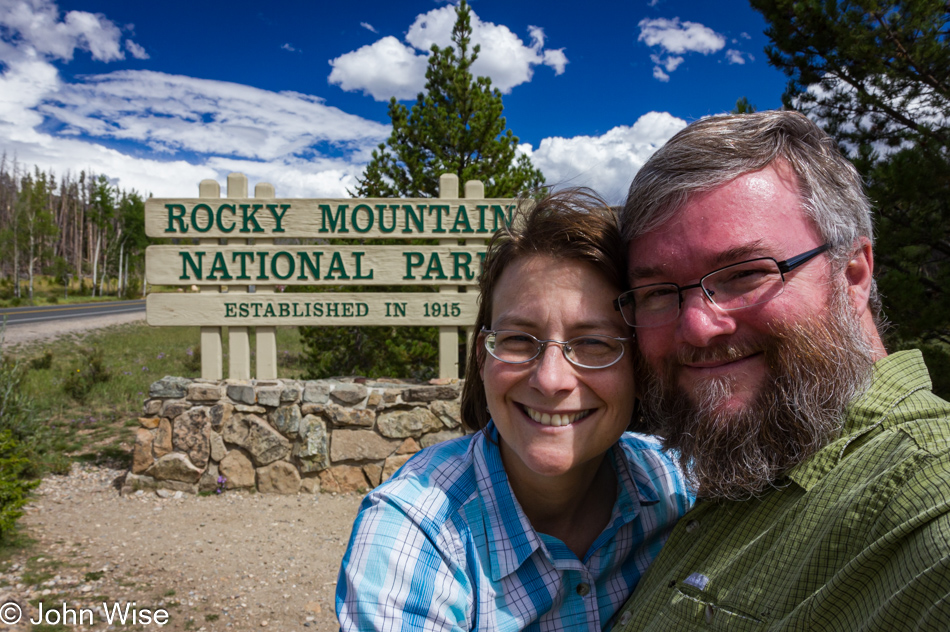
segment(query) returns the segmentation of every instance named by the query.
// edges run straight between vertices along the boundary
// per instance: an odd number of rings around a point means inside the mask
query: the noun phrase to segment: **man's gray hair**
[[[760,170],[778,160],[788,165],[796,175],[803,211],[815,224],[823,240],[832,245],[831,256],[842,267],[847,263],[859,238],[864,236],[873,243],[871,211],[861,178],[854,166],[841,154],[832,138],[805,116],[798,112],[773,110],[746,114],[713,116],[696,121],[679,132],[654,154],[635,176],[620,215],[624,239],[628,243],[643,234],[654,231],[672,218],[694,195],[711,191],[744,174]],[[880,303],[875,284],[869,301],[873,314],[879,313]]]

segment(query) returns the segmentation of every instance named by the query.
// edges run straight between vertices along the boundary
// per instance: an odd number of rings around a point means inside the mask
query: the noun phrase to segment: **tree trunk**
[[[93,284],[92,289],[92,295],[95,296],[95,291],[97,279],[98,272],[99,254],[101,242],[101,232],[98,232],[96,242],[95,251],[93,259],[93,267],[92,280]],[[101,291],[100,294],[101,297]]]

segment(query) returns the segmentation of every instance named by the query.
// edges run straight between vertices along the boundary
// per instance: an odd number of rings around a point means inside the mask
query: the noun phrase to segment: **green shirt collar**
[[[888,414],[904,399],[919,390],[931,391],[931,381],[920,350],[908,350],[889,355],[877,361],[873,368],[872,383],[866,392],[855,400],[849,408],[840,437],[823,448],[810,459],[792,468],[787,475],[792,481],[808,491],[837,466],[850,444],[876,429],[889,427],[901,421],[901,416]]]

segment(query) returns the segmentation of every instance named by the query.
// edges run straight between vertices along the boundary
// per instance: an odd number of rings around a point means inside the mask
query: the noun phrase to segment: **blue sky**
[[[166,0],[160,3],[100,0],[0,0],[0,151],[24,165],[52,169],[57,175],[84,170],[107,174],[119,186],[162,197],[197,196],[197,182],[240,170],[255,182],[271,181],[280,197],[346,197],[376,144],[388,137],[387,101],[393,95],[410,105],[422,87],[429,45],[448,45],[455,5],[431,0],[349,2]],[[483,49],[475,69],[503,91],[508,125],[552,185],[590,185],[612,202],[620,202],[634,173],[658,146],[689,122],[703,116],[728,111],[744,95],[759,109],[780,107],[785,77],[766,63],[764,21],[744,0],[697,1],[653,0],[575,5],[560,11],[547,2],[473,0],[474,39]]]

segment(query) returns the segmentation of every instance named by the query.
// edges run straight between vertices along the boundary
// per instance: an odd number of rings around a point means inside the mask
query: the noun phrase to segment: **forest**
[[[135,190],[127,191],[115,186],[106,174],[82,171],[78,175],[68,172],[60,175],[31,166],[23,165],[4,153],[0,160],[0,297],[15,305],[34,298],[35,281],[38,275],[47,275],[63,288],[64,296],[72,291],[85,296],[114,296],[132,299],[144,295],[144,251],[149,242],[144,230],[144,196]]]

